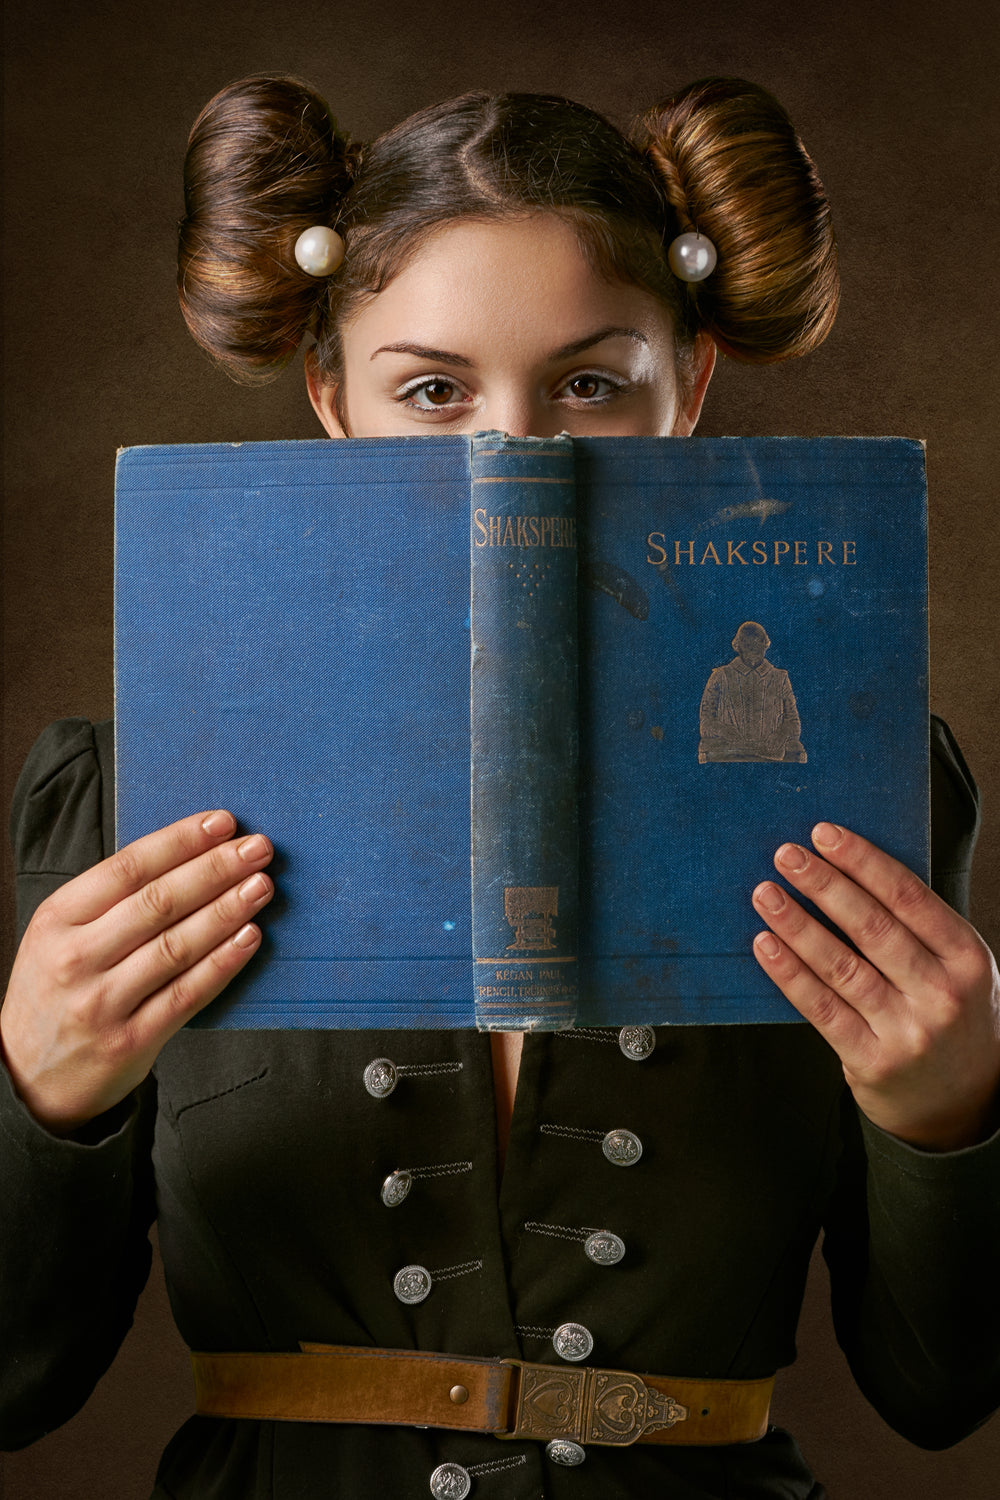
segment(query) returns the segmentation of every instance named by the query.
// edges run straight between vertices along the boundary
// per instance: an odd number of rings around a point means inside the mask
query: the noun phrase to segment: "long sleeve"
[[[1000,1132],[982,1144],[957,1152],[933,1153],[915,1149],[882,1132],[863,1117],[845,1093],[842,1163],[823,1248],[831,1272],[835,1329],[860,1387],[888,1422],[912,1442],[927,1448],[948,1447],[979,1425],[1000,1402]],[[932,721],[933,885],[959,911],[965,907],[971,852],[979,817],[978,792],[945,725]]]
[[[847,1100],[855,1118],[845,1125],[851,1155],[864,1157],[860,1168],[845,1174],[843,1196],[823,1247],[831,1270],[835,1328],[858,1384],[882,1416],[907,1439],[924,1448],[945,1448],[980,1426],[1000,1402],[1000,1133],[981,1145],[960,1152],[936,1154],[917,1150],[883,1133],[859,1116]]]
[[[24,1108],[4,1068],[0,1082],[0,1447],[20,1447],[67,1420],[84,1402],[99,1377],[110,1364],[132,1320],[136,1300],[148,1274],[151,1255],[147,1232],[154,1213],[150,1145],[155,1088],[151,1083],[68,1140],[53,1136]],[[30,752],[15,793],[12,818],[20,935],[38,903],[64,882],[102,858],[111,838],[112,817],[106,804],[102,760],[110,769],[110,726],[64,719],[46,729]]]

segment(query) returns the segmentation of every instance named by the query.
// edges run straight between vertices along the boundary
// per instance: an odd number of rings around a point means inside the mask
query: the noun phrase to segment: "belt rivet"
[[[466,1387],[460,1384],[456,1384],[449,1390],[449,1399],[454,1404],[463,1404],[469,1399],[469,1393]]]

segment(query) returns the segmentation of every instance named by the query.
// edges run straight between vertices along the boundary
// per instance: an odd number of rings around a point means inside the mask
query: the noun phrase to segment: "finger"
[[[179,974],[145,1001],[126,1022],[137,1049],[158,1051],[169,1038],[220,994],[249,961],[260,946],[261,932],[255,923],[246,923],[192,967]]]
[[[901,862],[859,835],[832,823],[821,822],[812,831],[813,842],[825,861],[835,866],[859,886],[866,890],[931,952],[945,960],[966,950],[974,931],[967,922]]]
[[[129,955],[111,971],[106,993],[116,1015],[124,1016],[178,977],[194,969],[242,929],[272,899],[274,887],[270,877],[258,871],[176,924],[160,932]]]
[[[910,993],[915,988],[937,985],[943,975],[942,965],[906,924],[869,891],[831,864],[798,844],[785,844],[776,852],[775,865],[790,883],[836,923],[839,928],[899,992]],[[774,913],[779,922],[798,921],[790,911]],[[811,963],[810,954],[801,954]],[[911,873],[899,866],[906,876]],[[803,952],[796,942],[796,951]]]
[[[815,979],[818,984],[861,1013],[874,1028],[880,1013],[898,1003],[898,992],[879,969],[808,913],[774,882],[762,882],[753,892],[753,903],[758,913],[788,950]]]
[[[157,877],[215,847],[235,833],[236,821],[227,810],[193,814],[128,845],[61,888],[52,899],[65,921],[77,925],[92,922]]]
[[[168,948],[183,919],[216,903],[227,891],[235,891],[253,873],[273,859],[273,847],[263,835],[253,834],[243,838],[228,841],[179,866],[159,874],[93,923],[90,930],[92,961],[106,971],[157,938]],[[227,935],[221,927],[202,948],[203,952]],[[165,967],[161,979],[175,971]]]
[[[798,956],[795,951],[771,932],[759,933],[754,940],[754,955],[785,997],[820,1033],[849,1066],[861,1069],[870,1058],[879,1041],[864,1016],[821,980]]]

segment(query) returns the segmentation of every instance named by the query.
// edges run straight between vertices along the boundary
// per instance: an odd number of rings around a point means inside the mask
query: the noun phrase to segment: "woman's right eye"
[[[395,398],[399,402],[415,410],[428,412],[445,409],[458,404],[455,400],[456,395],[461,400],[464,394],[455,382],[445,377],[426,378],[403,389]]]

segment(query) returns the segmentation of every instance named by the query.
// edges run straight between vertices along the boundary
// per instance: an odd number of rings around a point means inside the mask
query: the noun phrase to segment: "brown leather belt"
[[[582,1444],[622,1446],[637,1442],[713,1445],[753,1442],[765,1433],[774,1377],[757,1380],[703,1380],[647,1375],[586,1367],[561,1367],[503,1358],[458,1358],[450,1354],[304,1343],[299,1354],[192,1353],[197,1413],[220,1417],[340,1423],[413,1425],[489,1433],[503,1439],[565,1439]]]

